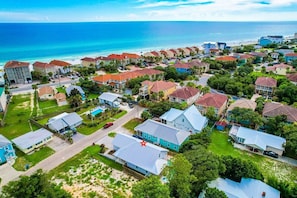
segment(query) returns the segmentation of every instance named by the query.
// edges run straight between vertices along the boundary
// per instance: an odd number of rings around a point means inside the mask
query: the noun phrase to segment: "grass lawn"
[[[280,179],[286,180],[290,182],[297,180],[297,167],[294,167],[287,164],[259,155],[251,153],[247,151],[244,151],[234,148],[230,141],[229,143],[228,140],[228,135],[227,133],[223,133],[216,130],[214,130],[211,135],[211,139],[212,141],[208,149],[212,152],[218,155],[230,155],[234,157],[238,157],[242,159],[251,161],[255,163],[257,165],[264,176],[264,178],[266,178],[270,176],[274,176]]]
[[[85,125],[81,125],[77,128],[78,132],[79,132],[85,135],[89,135],[93,133],[102,128],[103,128],[104,125],[108,122],[112,122],[117,119],[118,119],[123,116],[127,113],[127,111],[123,111],[108,119],[102,122],[95,126],[90,127],[90,126]],[[87,119],[85,115],[83,116],[82,116],[84,120],[85,123],[92,123],[91,121]],[[97,122],[95,119],[94,122]]]
[[[106,120],[102,122],[95,126],[91,127],[90,127],[86,125],[80,125],[77,129],[78,132],[85,135],[89,135],[93,133],[102,128],[103,128],[103,127],[107,122],[111,122],[115,120],[112,119],[107,119],[109,120]],[[90,122],[88,121],[88,123],[92,123]]]
[[[113,168],[121,171],[123,170],[122,165],[115,162],[114,161],[99,155],[101,148],[99,145],[94,145],[96,146],[90,146],[84,149],[84,150],[68,160],[49,172],[50,175],[52,176],[59,173],[64,173],[68,171],[73,167],[78,167],[80,166],[82,162],[84,157],[91,157],[96,159]]]
[[[90,95],[89,93],[87,99],[97,99],[99,96],[99,94],[90,93]]]
[[[34,154],[27,155],[20,151],[21,150],[16,149],[16,153],[18,157],[17,157],[15,162],[13,166],[16,170],[20,171],[24,171],[26,165],[30,165],[28,166],[31,167],[35,165],[39,162],[53,154],[54,152],[55,151],[48,147],[44,147],[33,153]]]
[[[0,128],[0,134],[2,134],[9,139],[12,139],[31,131],[29,125],[28,120],[31,116],[31,102],[30,97],[31,99],[31,94],[24,94],[26,95],[21,95],[13,96],[8,108],[8,111],[5,120],[5,126]]]
[[[60,112],[65,111],[70,109],[70,105],[66,105],[62,106],[59,107],[56,102],[56,100],[48,100],[44,101],[39,101],[39,108],[40,108],[43,115],[50,114],[57,112]]]
[[[123,111],[119,113],[112,117],[112,118],[117,119],[118,119],[126,114],[127,112],[128,111],[124,110]]]
[[[111,132],[107,135],[110,137],[114,138],[115,137],[117,133],[115,132]]]
[[[131,120],[126,123],[123,127],[131,131],[132,132],[134,132],[134,129],[135,127],[143,122],[141,119],[135,118]]]
[[[64,87],[57,87],[56,90],[60,93],[66,93],[66,91]]]

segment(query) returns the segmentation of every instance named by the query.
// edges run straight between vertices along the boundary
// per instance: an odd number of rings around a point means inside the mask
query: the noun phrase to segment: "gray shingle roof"
[[[253,198],[251,197],[258,198],[263,197],[261,193],[265,192],[267,198],[280,198],[280,192],[272,187],[259,180],[248,178],[243,178],[242,177],[241,182],[236,182],[229,179],[217,178],[217,179],[211,182],[208,186],[211,188],[216,188],[219,190],[223,191],[227,196],[227,197],[234,198]]]
[[[244,144],[251,145],[256,145],[261,148],[261,149],[266,150],[267,146],[275,148],[280,150],[284,150],[283,145],[286,141],[284,138],[266,133],[243,127],[239,127],[237,133],[237,137],[245,139]]]
[[[13,143],[16,144],[17,147],[24,150],[36,144],[53,135],[52,133],[47,130],[43,128],[42,128],[33,132],[29,132],[12,140]]]
[[[173,143],[177,145],[181,145],[190,135],[190,133],[189,132],[181,131],[178,129],[159,122],[158,122],[148,119],[143,123],[139,125],[136,127],[135,128],[136,131],[141,131],[169,142]]]
[[[80,93],[82,95],[86,94],[85,93],[80,86],[72,85],[70,85],[70,86],[66,88],[66,92],[69,97],[71,93],[71,92],[73,89],[77,89]]]
[[[0,148],[8,145],[11,144],[11,141],[7,139],[7,138],[0,134]]]
[[[78,114],[74,112],[70,113],[65,113],[65,112],[61,114],[50,119],[48,123],[46,124],[52,129],[58,131],[69,126],[72,126],[82,121],[82,119]]]
[[[160,158],[160,153],[163,152],[168,152],[168,150],[154,145],[146,142],[146,146],[141,146],[141,140],[137,139],[125,134],[117,134],[113,141],[113,145],[114,145],[120,148],[113,154],[113,155],[123,160],[141,168],[148,171],[149,172],[156,175],[159,175],[163,169],[167,164],[167,160]]]
[[[202,130],[208,120],[206,117],[201,115],[201,114],[195,106],[196,105],[192,105],[185,110],[184,111],[173,108],[172,108],[161,116],[160,119],[163,119],[168,121],[171,122],[178,118],[179,116],[184,115],[194,129],[200,131]]]
[[[106,100],[104,101],[114,102],[116,99],[121,97],[121,95],[113,93],[106,92],[102,93],[99,97],[99,99]]]

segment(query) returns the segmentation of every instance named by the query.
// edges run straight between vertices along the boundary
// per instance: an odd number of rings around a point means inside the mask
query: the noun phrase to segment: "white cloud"
[[[0,11],[0,21],[42,21],[46,18],[31,13],[21,12],[16,12]]]
[[[189,0],[187,1],[178,1],[174,2],[170,1],[161,1],[150,3],[144,3],[144,4],[137,7],[138,8],[146,8],[163,7],[167,7],[183,5],[196,4],[201,4],[206,3],[211,1],[201,0]],[[144,0],[143,2],[145,2]]]
[[[278,7],[290,5],[293,3],[297,4],[297,0],[271,0],[268,4],[260,3],[260,0],[214,0],[213,3],[207,4],[193,4],[201,1],[194,0],[190,1],[169,2],[167,1],[162,1],[154,3],[147,4],[143,4],[141,8],[151,8],[149,9],[144,9],[145,14],[149,15],[150,20],[191,20],[200,21],[198,20],[207,21],[259,21],[292,20],[296,20],[297,12],[285,12],[280,9],[276,9]],[[272,7],[277,10],[273,12],[268,12],[267,9],[271,7]],[[164,5],[171,6],[164,8]]]

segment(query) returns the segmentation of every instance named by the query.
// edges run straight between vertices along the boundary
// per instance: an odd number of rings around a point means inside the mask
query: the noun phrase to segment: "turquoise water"
[[[293,35],[297,29],[297,22],[95,22],[91,23],[0,23],[0,66],[10,60],[31,61],[29,62],[55,59],[72,60],[88,55],[96,56],[105,55],[112,53],[131,52],[141,52],[156,49],[161,49],[173,47],[195,46],[199,46],[206,41],[214,41],[235,42],[251,40],[255,40],[264,35]]]
[[[104,112],[103,111],[102,109],[96,109],[96,110],[91,112],[91,115],[94,117],[100,113]]]

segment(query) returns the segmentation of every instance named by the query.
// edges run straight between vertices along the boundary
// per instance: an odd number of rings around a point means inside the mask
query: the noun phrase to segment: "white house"
[[[152,144],[133,137],[129,135],[118,133],[112,142],[115,152],[113,155],[122,162],[128,167],[147,176],[150,175],[159,175],[166,166],[167,164],[167,156],[168,150]]]
[[[186,131],[193,133],[198,133],[202,131],[204,127],[206,127],[208,123],[208,119],[204,116],[201,115],[201,114],[195,106],[196,105],[192,105],[185,110],[184,111],[173,108],[172,108],[161,116],[160,118],[162,123],[175,127],[181,130]]]
[[[5,111],[7,106],[7,96],[5,92],[5,88],[4,87],[0,87],[0,111]]]
[[[72,130],[72,131],[76,131],[76,127],[77,127],[81,124],[83,119],[76,113],[75,112],[69,113],[64,112],[64,113],[58,115],[50,119],[49,120],[47,124],[48,127],[53,130],[59,133],[63,133]]]
[[[106,104],[110,106],[111,107],[119,107],[120,102],[119,102],[121,97],[122,97],[121,95],[113,93],[107,92],[102,93],[99,97],[99,103],[102,104]]]
[[[278,155],[282,155],[284,151],[284,146],[287,140],[281,137],[262,132],[247,128],[243,127],[236,126],[232,126],[232,127],[229,132],[229,136],[231,136],[235,141],[237,143],[245,145],[245,146],[254,150],[255,149],[259,150],[261,152],[268,151],[272,151],[278,154]]]
[[[20,150],[26,154],[27,154],[41,147],[53,139],[53,134],[47,130],[43,128],[37,129],[39,130],[29,132],[14,139],[12,141]]]
[[[279,191],[263,182],[262,181],[250,178],[242,178],[240,182],[237,182],[229,179],[217,178],[218,179],[214,180],[208,184],[209,189],[210,188],[216,188],[221,191],[223,191],[228,198],[280,198],[280,191]],[[205,192],[202,192],[199,196],[198,198],[204,198],[205,196],[204,197]]]

